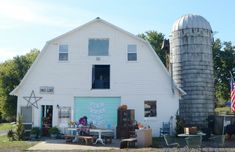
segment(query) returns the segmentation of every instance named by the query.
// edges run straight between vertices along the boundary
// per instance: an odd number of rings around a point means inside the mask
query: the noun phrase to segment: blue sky
[[[198,14],[206,18],[211,24],[213,31],[216,31],[215,38],[219,38],[223,41],[232,41],[235,45],[235,30],[234,26],[235,18],[235,0],[150,0],[90,0],[56,0],[52,1],[46,0],[0,0],[0,63],[17,55],[21,55],[27,53],[30,49],[35,48],[42,49],[46,41],[73,29],[97,17],[98,16],[105,20],[122,28],[134,34],[138,34],[150,30],[156,30],[163,33],[167,38],[170,34],[172,25],[176,19],[185,14]]]

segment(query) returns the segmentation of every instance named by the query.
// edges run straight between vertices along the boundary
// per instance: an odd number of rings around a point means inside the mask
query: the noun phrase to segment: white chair
[[[163,135],[165,142],[167,146],[168,147],[172,148],[173,147],[179,148],[180,147],[179,143],[175,142],[175,141],[174,137],[173,137],[169,135]]]
[[[225,143],[225,135],[218,135],[214,136],[210,138],[209,138],[213,143],[213,147],[219,147],[223,148]]]
[[[199,149],[197,150],[202,151],[202,146],[201,148],[202,142],[202,136],[200,135],[198,136],[192,136],[185,138],[186,143],[187,147],[187,148],[190,152],[192,149]]]

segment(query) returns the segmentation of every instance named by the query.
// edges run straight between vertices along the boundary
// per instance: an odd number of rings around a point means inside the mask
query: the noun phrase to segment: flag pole
[[[231,77],[234,83],[234,78],[232,73],[233,72],[229,71]]]

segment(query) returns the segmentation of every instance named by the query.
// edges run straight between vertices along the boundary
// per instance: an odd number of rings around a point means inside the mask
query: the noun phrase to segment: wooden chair
[[[81,144],[90,145],[93,143],[93,137],[91,136],[82,136],[78,135],[76,136],[78,140]]]

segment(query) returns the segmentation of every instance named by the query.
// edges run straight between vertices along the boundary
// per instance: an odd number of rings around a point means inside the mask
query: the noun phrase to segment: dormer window
[[[134,44],[129,44],[127,47],[127,57],[128,61],[137,61],[137,46]]]
[[[108,56],[109,54],[109,39],[105,38],[106,39],[97,39],[91,38],[93,39],[89,39],[88,50],[88,55],[91,56]]]
[[[59,61],[68,61],[68,45],[66,45],[62,44],[64,45],[59,45]]]

